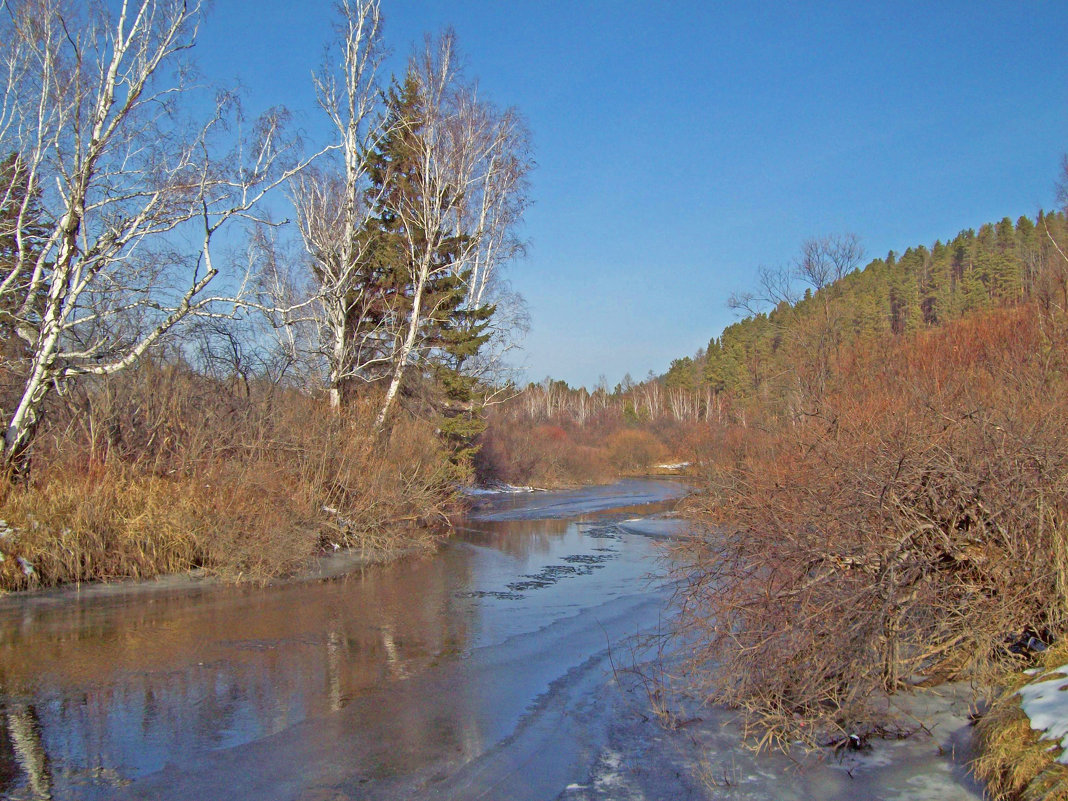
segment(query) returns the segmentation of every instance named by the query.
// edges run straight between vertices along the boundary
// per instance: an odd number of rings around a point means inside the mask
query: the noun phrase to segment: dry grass
[[[22,589],[42,585],[147,576],[184,570],[205,563],[204,537],[199,529],[198,501],[191,486],[156,476],[114,477],[99,469],[78,473],[67,472],[43,479],[37,486],[8,488],[0,505],[6,523],[13,531],[0,545],[6,559],[0,565],[0,585],[7,589]]]
[[[447,456],[430,425],[400,417],[385,439],[372,435],[373,403],[340,416],[315,399],[291,390],[239,394],[174,365],[146,364],[136,375],[97,385],[40,438],[31,482],[2,486],[0,513],[9,533],[0,536],[0,589],[22,589],[72,582],[147,577],[202,567],[228,578],[261,580],[298,571],[316,553],[335,546],[387,550],[405,540],[432,536],[425,527],[440,523],[454,498]]]
[[[1018,691],[1029,682],[1037,678],[1048,678],[1044,674],[1068,662],[1068,644],[1062,642],[1043,655],[1042,668],[1038,675],[1028,675],[1018,670],[1002,674],[999,678],[1002,689],[976,727],[981,753],[974,763],[975,774],[985,783],[989,796],[996,801],[1068,801],[1068,767],[1056,762],[1055,757],[1061,746],[1040,739],[1020,707]]]
[[[700,757],[693,769],[694,776],[707,792],[714,795],[740,785],[742,781],[742,777],[732,755],[728,763],[717,763],[707,756]]]

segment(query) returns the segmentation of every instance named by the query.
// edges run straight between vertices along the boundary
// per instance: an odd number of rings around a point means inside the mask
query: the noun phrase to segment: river
[[[386,565],[361,566],[341,554],[325,567],[334,577],[255,587],[191,580],[91,587],[0,598],[0,799],[28,799],[483,799],[704,798],[942,798],[979,799],[954,749],[967,743],[959,710],[934,709],[943,728],[924,744],[913,737],[900,746],[799,772],[787,757],[749,754],[728,713],[711,711],[689,719],[685,730],[665,732],[650,713],[641,677],[622,669],[633,663],[632,637],[663,627],[671,589],[656,577],[658,544],[678,525],[668,514],[685,487],[672,481],[631,480],[602,488],[483,497],[438,552],[411,556]],[[899,787],[925,790],[922,795],[894,795]]]

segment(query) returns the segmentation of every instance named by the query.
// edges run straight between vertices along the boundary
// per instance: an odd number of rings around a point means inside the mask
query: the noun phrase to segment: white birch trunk
[[[190,133],[169,111],[187,87],[166,81],[170,74],[180,75],[183,55],[195,42],[201,4],[174,0],[131,0],[85,7],[54,0],[7,7],[0,17],[0,83],[0,152],[16,154],[11,185],[0,190],[9,195],[24,180],[25,196],[18,214],[14,263],[0,279],[0,306],[15,310],[11,326],[31,351],[22,396],[4,423],[3,463],[8,470],[21,471],[48,396],[58,386],[89,374],[106,375],[127,368],[190,315],[227,316],[243,301],[242,290],[230,297],[209,297],[204,290],[217,274],[211,259],[211,240],[223,224],[236,217],[251,219],[262,195],[304,166],[298,160],[283,168],[293,143],[283,138],[278,116],[266,116],[254,125],[254,139],[236,143],[232,153],[221,153],[212,140],[234,108],[221,104],[199,130]],[[203,246],[171,256],[175,243],[200,228]]]

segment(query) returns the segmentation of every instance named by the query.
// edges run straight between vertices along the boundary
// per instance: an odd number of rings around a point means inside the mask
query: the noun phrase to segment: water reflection
[[[32,799],[51,799],[51,774],[48,757],[42,742],[41,727],[34,706],[30,706],[15,707],[7,711],[0,719],[0,790],[5,791],[15,787],[20,773],[25,777],[28,790]]]
[[[0,611],[0,686],[5,697],[5,737],[34,797],[50,797],[47,761],[36,756],[45,752],[62,755],[59,767],[69,778],[120,765],[135,775],[157,770],[174,757],[235,745],[280,731],[300,720],[340,709],[351,698],[384,682],[403,680],[429,662],[465,648],[473,609],[455,596],[455,588],[468,582],[464,560],[443,560],[426,557],[385,569],[369,569],[333,582],[271,589],[231,588],[128,599],[119,598],[87,608],[69,604]],[[11,774],[12,758],[5,760],[4,775]]]
[[[481,751],[495,718],[486,687],[498,666],[483,660],[477,670],[461,662],[475,649],[488,647],[634,589],[634,582],[647,567],[648,542],[641,537],[598,539],[596,524],[559,520],[466,521],[454,541],[437,554],[359,570],[336,580],[262,588],[204,587],[147,594],[118,592],[84,602],[68,595],[0,599],[0,795],[15,799],[108,797],[131,780],[284,732],[305,747],[345,749],[349,768],[363,764],[367,777],[380,779],[446,753],[458,759]],[[553,581],[508,594],[505,588],[536,576],[553,575]]]

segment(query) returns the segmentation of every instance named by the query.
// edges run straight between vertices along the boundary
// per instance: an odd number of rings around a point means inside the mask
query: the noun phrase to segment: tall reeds
[[[66,406],[53,410],[51,426],[39,440],[30,481],[5,484],[0,491],[0,515],[6,527],[0,535],[0,589],[18,589],[70,582],[152,576],[200,567],[231,578],[263,579],[296,571],[315,553],[335,547],[389,548],[404,539],[429,536],[418,527],[441,520],[453,497],[447,458],[431,425],[400,416],[384,437],[373,432],[374,403],[337,413],[320,400],[291,388],[213,381],[177,363],[146,362],[134,373],[96,384]]]

